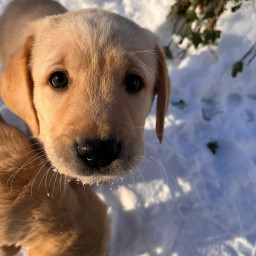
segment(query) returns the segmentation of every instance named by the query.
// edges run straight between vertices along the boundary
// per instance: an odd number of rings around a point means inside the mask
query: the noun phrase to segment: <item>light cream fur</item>
[[[41,141],[52,164],[61,172],[84,180],[88,182],[107,181],[125,173],[136,165],[143,154],[143,134],[145,120],[150,110],[155,95],[158,95],[157,108],[156,130],[160,143],[163,139],[164,119],[169,104],[170,90],[170,83],[164,57],[157,39],[152,33],[129,20],[116,14],[98,9],[89,9],[73,12],[68,12],[59,4],[50,0],[14,0],[7,7],[0,19],[0,56],[3,66],[3,70],[0,80],[0,90],[3,100],[10,109],[28,123],[34,135]],[[75,142],[82,138],[97,139],[107,139],[113,136],[122,146],[121,156],[108,166],[102,168],[98,174],[90,175],[90,169],[79,160],[74,146]],[[70,85],[68,89],[63,91],[54,90],[49,84],[48,80],[51,74],[56,71],[63,71],[67,73],[70,80]],[[137,74],[143,79],[144,87],[140,92],[133,94],[126,91],[124,85],[124,79],[127,72]]]
[[[78,183],[74,180],[67,182],[64,177],[60,178],[60,174],[53,171],[51,166],[42,153],[42,150],[38,150],[25,135],[16,129],[4,123],[0,117],[0,153],[1,157],[0,164],[0,251],[0,256],[8,256],[15,255],[21,245],[25,246],[28,250],[30,256],[100,256],[106,255],[108,249],[110,237],[105,204],[101,201],[89,186]]]

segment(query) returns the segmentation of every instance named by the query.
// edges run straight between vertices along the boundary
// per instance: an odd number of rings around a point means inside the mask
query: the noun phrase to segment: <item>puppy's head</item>
[[[103,181],[111,179],[124,173],[135,166],[143,153],[143,131],[145,120],[150,110],[155,95],[157,95],[157,111],[156,130],[160,143],[163,137],[164,119],[169,102],[170,90],[170,84],[164,58],[155,36],[147,30],[141,28],[134,23],[118,15],[97,9],[89,9],[81,11],[50,17],[35,22],[29,27],[25,42],[14,54],[4,67],[1,79],[1,94],[7,106],[15,113],[27,122],[35,136],[43,143],[47,155],[51,162],[60,172],[83,179],[85,181]]]

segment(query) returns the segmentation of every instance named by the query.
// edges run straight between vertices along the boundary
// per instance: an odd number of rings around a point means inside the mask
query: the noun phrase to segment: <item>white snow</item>
[[[109,256],[153,256],[157,255],[170,256],[230,256],[236,255],[243,256],[256,255],[256,103],[256,59],[248,65],[245,61],[244,70],[235,79],[231,77],[232,65],[246,53],[256,39],[256,1],[243,1],[242,8],[235,13],[227,12],[222,16],[217,27],[222,30],[221,40],[214,54],[205,49],[190,52],[183,61],[176,65],[168,60],[168,64],[172,85],[172,98],[166,121],[165,137],[163,143],[159,145],[154,129],[155,119],[155,111],[154,106],[147,120],[145,132],[146,151],[142,162],[134,172],[114,183],[96,188],[107,203],[111,220],[112,240]],[[173,1],[161,0],[101,0],[59,0],[64,5],[71,10],[96,6],[119,13],[135,21],[142,26],[150,29],[160,35],[163,41],[168,41],[166,16]],[[0,101],[0,112],[12,122],[24,129],[24,125],[3,108]],[[217,140],[219,147],[215,155],[206,147],[207,143]],[[187,104],[182,108],[173,104],[181,100]],[[7,1],[0,0],[0,10]]]

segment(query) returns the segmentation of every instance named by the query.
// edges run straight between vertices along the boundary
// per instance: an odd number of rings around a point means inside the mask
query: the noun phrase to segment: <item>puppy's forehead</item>
[[[48,56],[55,55],[57,50],[69,55],[79,53],[81,60],[83,57],[85,61],[91,61],[98,54],[102,56],[112,53],[113,57],[142,52],[153,51],[155,47],[155,36],[149,31],[140,27],[133,22],[119,15],[95,8],[97,9],[87,9],[75,12],[49,17],[35,23],[36,35],[35,49],[34,54],[41,55],[46,51]],[[148,58],[152,58],[152,56],[148,56]]]

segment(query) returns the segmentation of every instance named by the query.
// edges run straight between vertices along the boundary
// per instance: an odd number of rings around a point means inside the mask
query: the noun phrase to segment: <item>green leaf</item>
[[[212,142],[208,142],[207,145],[207,146],[212,153],[215,154],[216,154],[217,150],[219,147],[219,146],[218,142],[214,141],[210,141]]]
[[[215,15],[214,10],[209,10],[208,13],[207,11],[203,17],[203,19],[209,19],[215,17]]]
[[[186,14],[186,21],[188,22],[192,22],[197,19],[199,18],[197,16],[195,10],[191,10],[193,11],[188,11]]]
[[[210,1],[210,2],[207,6],[204,12],[203,20],[204,19],[209,19],[215,17],[215,13],[214,11],[216,6],[214,1]]]
[[[197,48],[200,43],[202,43],[203,39],[202,41],[201,34],[198,32],[192,32],[191,34],[191,38],[190,38],[195,48]]]
[[[187,11],[191,4],[189,0],[182,0],[178,1],[174,4],[171,7],[171,12],[173,16],[177,18],[177,17],[181,16],[185,17],[185,15]]]
[[[175,4],[171,6],[171,13],[175,19],[176,18],[179,16],[179,8],[178,3],[175,3]]]
[[[216,38],[220,38],[221,34],[221,31],[219,30],[214,30],[215,36]]]
[[[199,4],[199,1],[197,0],[192,0],[191,3],[191,5],[194,7],[192,8],[196,8]]]
[[[171,51],[169,46],[165,46],[164,49],[165,54],[167,58],[172,59],[173,59],[173,55]]]
[[[232,12],[236,12],[239,8],[240,10],[241,4],[241,3],[237,5],[232,7],[231,10]]]
[[[205,30],[202,35],[203,39],[203,43],[206,45],[212,43],[214,43],[218,37],[219,39],[221,35],[221,31],[217,30]]]
[[[238,75],[236,74],[243,71],[243,62],[241,61],[237,61],[233,66],[231,75],[232,75],[233,79],[234,78]]]

